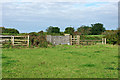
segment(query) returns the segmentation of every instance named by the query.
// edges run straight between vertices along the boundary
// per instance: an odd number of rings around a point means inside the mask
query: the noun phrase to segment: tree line
[[[40,37],[39,36],[43,37],[44,36],[45,38],[45,35],[64,35],[64,33],[74,35],[82,35],[80,36],[84,35],[82,36],[89,35],[102,35],[100,34],[105,35],[105,38],[107,38],[107,43],[114,44],[119,44],[120,46],[120,28],[117,29],[119,30],[106,30],[103,26],[103,24],[99,23],[95,23],[97,24],[91,24],[91,27],[83,25],[83,26],[77,28],[76,32],[74,28],[75,27],[66,27],[64,32],[60,32],[60,28],[59,27],[55,27],[51,26],[46,29],[46,32],[40,31],[38,33],[34,32],[28,33],[21,33],[19,34],[19,31],[16,29],[12,29],[10,28],[0,27],[1,31],[2,29],[2,34],[9,35],[18,35],[16,34],[20,35],[28,35],[28,34],[34,38],[34,35],[36,38],[36,36]],[[38,39],[34,40],[36,41],[38,42],[37,43],[41,41],[42,42],[43,39],[41,38],[42,40],[38,41],[37,40],[40,40]],[[45,42],[44,40],[43,42]]]
[[[104,29],[103,24],[99,23],[95,23],[97,24],[91,24],[91,27],[87,26],[84,25],[78,28],[77,27],[77,31],[75,31],[74,27],[66,27],[64,32],[60,32],[60,28],[58,27],[49,26],[46,30],[47,34],[64,34],[65,33],[73,35],[75,34],[86,35],[98,35],[105,31],[105,27]],[[19,34],[19,31],[17,29],[13,29],[9,28],[0,27],[2,29],[2,33],[15,34]]]
[[[84,25],[78,28],[77,27],[77,31],[75,31],[74,27],[66,27],[64,33],[71,34],[72,35],[76,34],[85,35],[99,35],[106,30],[103,26],[103,24],[99,23],[95,23],[97,24],[91,24],[91,27],[87,26]],[[56,33],[60,33],[60,28],[59,27],[55,27],[51,26],[46,29],[46,30],[48,34]]]

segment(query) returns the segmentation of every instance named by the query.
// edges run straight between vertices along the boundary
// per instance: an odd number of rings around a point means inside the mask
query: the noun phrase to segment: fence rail
[[[0,35],[1,40],[0,41],[0,42],[4,43],[3,42],[11,41],[12,46],[19,45],[27,45],[25,46],[29,47],[29,35],[27,36],[19,36],[5,35]]]
[[[87,41],[85,42],[90,41],[103,41],[101,40],[79,40],[82,41]]]
[[[87,42],[93,42],[93,43],[97,42],[101,42],[101,44],[106,44],[106,38],[101,38],[101,40],[80,40],[80,36],[78,35],[74,36],[70,35],[70,43],[71,45],[76,44],[78,45],[85,42],[88,44],[90,44]]]

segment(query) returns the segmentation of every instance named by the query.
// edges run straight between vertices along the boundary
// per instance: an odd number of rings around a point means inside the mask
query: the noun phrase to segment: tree
[[[60,28],[51,26],[46,29],[47,33],[60,33]]]
[[[103,24],[99,23],[95,23],[97,24],[91,24],[92,28],[91,31],[93,35],[98,35],[105,31],[105,27],[104,29]]]
[[[15,29],[7,28],[9,29],[5,29],[4,33],[8,33],[19,34],[19,31]]]
[[[46,29],[47,33],[52,33],[52,30],[53,26],[51,26]]]
[[[65,33],[67,33],[73,35],[75,30],[74,29],[73,27],[67,27],[64,32]]]
[[[19,31],[15,29],[9,28],[0,27],[1,30],[2,28],[2,33],[8,33],[15,34],[19,34]]]
[[[43,34],[44,32],[43,31],[39,31],[38,34]]]
[[[91,27],[87,26],[83,26],[85,25],[82,26],[77,29],[77,32],[81,33],[82,35],[86,35],[91,34]]]

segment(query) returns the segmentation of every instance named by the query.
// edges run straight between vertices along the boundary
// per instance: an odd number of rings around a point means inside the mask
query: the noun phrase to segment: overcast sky
[[[44,31],[50,26],[55,26],[59,27],[63,32],[65,29],[65,27],[73,26],[76,30],[79,26],[86,25],[91,26],[91,24],[100,23],[104,24],[104,27],[107,29],[117,29],[118,25],[118,2],[8,2],[2,4],[2,24],[4,27],[11,28],[15,28],[19,30],[21,32],[37,32],[41,30],[45,30]]]

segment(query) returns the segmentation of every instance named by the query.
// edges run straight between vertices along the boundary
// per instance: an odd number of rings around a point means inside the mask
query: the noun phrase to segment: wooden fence
[[[6,43],[10,41],[13,46],[20,46],[20,45],[29,47],[29,35],[27,36],[14,36],[4,35],[0,35],[0,40],[1,38],[0,43],[5,43],[6,41]]]
[[[2,45],[2,43],[7,43],[7,42],[11,42],[12,46],[21,46],[22,45],[22,46],[26,46],[29,47],[29,35],[28,36],[7,36],[7,35],[0,35],[0,43],[1,43],[0,47]],[[94,44],[95,42],[98,42],[102,44],[106,44],[106,38],[102,38],[101,40],[80,40],[80,35],[72,36],[71,34],[68,40],[69,40],[70,45],[73,45],[76,44],[76,45],[84,44],[84,43],[86,44],[89,45],[89,44]],[[70,40],[69,39],[70,39]]]
[[[79,45],[85,43],[88,45],[89,44],[95,44],[95,42],[101,42],[101,44],[106,44],[106,38],[102,38],[101,40],[80,40],[80,36],[78,35],[74,36],[70,35],[70,45],[74,45],[75,44]]]

